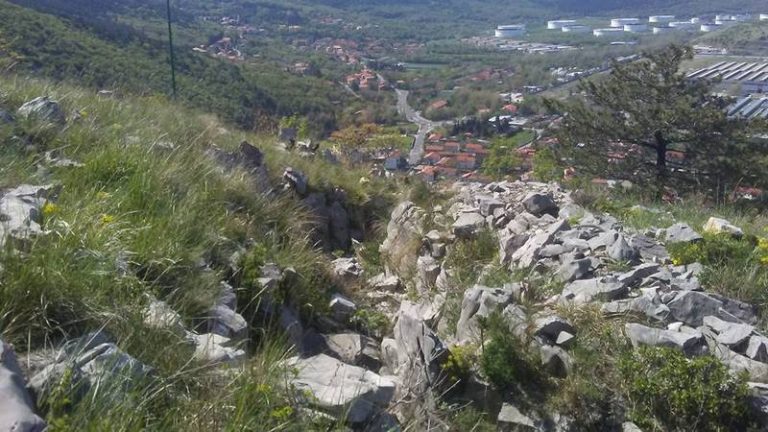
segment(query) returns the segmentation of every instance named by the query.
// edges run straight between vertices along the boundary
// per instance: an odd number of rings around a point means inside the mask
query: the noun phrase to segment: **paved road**
[[[424,145],[426,140],[427,134],[436,128],[440,124],[429,120],[423,117],[420,112],[416,111],[407,102],[409,92],[405,90],[396,89],[397,97],[397,107],[398,113],[406,118],[410,122],[420,126],[415,139],[414,144],[410,152],[408,161],[410,165],[418,165],[423,157],[424,153]]]

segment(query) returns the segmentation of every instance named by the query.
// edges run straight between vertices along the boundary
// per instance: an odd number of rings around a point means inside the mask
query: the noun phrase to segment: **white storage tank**
[[[692,22],[688,21],[673,21],[669,23],[669,27],[677,29],[691,29],[696,27],[696,24]]]
[[[648,30],[648,24],[637,23],[635,24],[625,24],[622,29],[626,32],[633,33],[640,33],[647,32]]]
[[[601,29],[597,29],[593,30],[593,35],[597,37],[616,37],[621,36],[624,32],[623,28],[603,28]]]
[[[761,21],[768,21],[768,14],[760,14],[759,19]]]
[[[716,31],[723,27],[722,26],[718,24],[714,23],[703,23],[700,28],[701,32],[705,32],[706,33]]]
[[[636,24],[640,23],[640,19],[636,18],[615,18],[611,20],[611,22],[610,27],[617,28],[623,28],[624,25],[629,24]]]
[[[567,33],[588,33],[592,31],[593,30],[589,27],[584,25],[568,25],[562,27],[562,32]]]
[[[676,19],[674,15],[657,15],[655,16],[650,16],[649,18],[649,22],[652,23],[668,23]]]
[[[548,21],[547,25],[547,29],[552,30],[556,30],[561,29],[565,26],[569,26],[578,24],[576,20],[551,20],[553,21]]]
[[[670,33],[676,30],[672,27],[653,27],[652,31],[654,35],[655,34],[663,34]]]
[[[522,24],[518,24],[514,25],[508,25],[498,26],[494,33],[497,38],[512,38],[519,37],[524,35],[526,31],[526,26]]]

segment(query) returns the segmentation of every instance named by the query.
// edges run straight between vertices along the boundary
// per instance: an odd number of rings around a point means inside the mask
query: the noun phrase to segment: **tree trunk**
[[[667,150],[668,144],[661,131],[656,131],[654,135],[656,143],[656,148],[657,156],[656,160],[657,180],[657,184],[658,190],[657,194],[659,199],[663,198],[668,178],[667,161]]]

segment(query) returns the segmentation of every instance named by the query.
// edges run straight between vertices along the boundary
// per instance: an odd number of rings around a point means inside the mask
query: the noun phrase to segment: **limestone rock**
[[[480,337],[480,330],[479,319],[489,317],[494,311],[500,311],[513,301],[513,295],[511,291],[498,288],[492,288],[481,286],[476,286],[465,291],[461,309],[461,313],[456,330],[456,337],[459,342],[478,342]]]
[[[504,403],[497,417],[497,422],[499,430],[504,432],[523,431],[537,431],[538,429],[533,419],[521,413],[518,408],[508,403]]]
[[[707,348],[706,341],[701,333],[689,333],[677,332],[649,327],[639,324],[631,323],[625,325],[625,331],[633,346],[637,347],[642,345],[664,347],[672,348],[680,351],[689,356],[700,355],[706,353]]]
[[[209,333],[200,335],[190,335],[190,339],[195,343],[195,349],[194,358],[202,363],[211,364],[237,364],[245,360],[246,356],[245,351],[227,346],[230,342],[230,339],[219,335]]]
[[[472,238],[478,234],[480,230],[482,230],[486,223],[485,218],[480,214],[475,212],[461,213],[452,227],[453,233],[460,238]]]
[[[665,239],[668,244],[682,242],[694,242],[699,241],[703,238],[691,227],[684,223],[677,223],[666,229],[666,234]]]
[[[325,339],[329,354],[346,363],[364,367],[370,370],[378,370],[381,366],[381,362],[379,348],[379,344],[372,338],[355,333],[342,333],[338,334],[326,335]]]
[[[523,205],[527,211],[534,215],[539,217],[545,214],[548,214],[556,217],[558,215],[559,209],[557,205],[551,197],[552,196],[534,193],[527,196],[523,201]]]
[[[718,316],[718,312],[724,303],[704,293],[693,291],[678,292],[672,301],[667,302],[667,306],[670,310],[672,318],[678,321],[681,321],[690,326],[695,327],[701,326],[705,316]]]
[[[301,392],[305,392],[312,396],[306,402],[332,414],[337,417],[344,417],[352,424],[362,424],[369,420],[381,409],[387,406],[395,394],[396,384],[394,380],[366,370],[360,367],[346,364],[332,357],[323,354],[303,359],[296,357],[288,360],[288,364],[297,371],[297,375],[289,379],[289,383]]]
[[[39,97],[25,103],[18,109],[18,113],[21,117],[28,118],[33,118],[39,121],[62,125],[66,123],[66,117],[58,102],[46,96],[44,97]]]
[[[729,234],[735,237],[742,237],[744,233],[742,229],[734,225],[727,220],[715,217],[710,217],[703,227],[704,232],[715,234],[719,234],[724,233]]]
[[[336,293],[332,297],[329,304],[329,307],[334,318],[342,322],[348,320],[357,310],[356,304],[348,298],[340,294]]]
[[[25,386],[25,381],[11,346],[0,340],[0,430],[4,431],[33,432],[42,432],[46,427],[45,422],[34,413],[34,403]]]
[[[625,296],[628,291],[626,284],[622,283],[610,278],[595,278],[593,279],[577,280],[567,285],[564,289],[560,298],[564,301],[579,304],[588,303],[596,299],[599,299],[607,301],[619,299]]]

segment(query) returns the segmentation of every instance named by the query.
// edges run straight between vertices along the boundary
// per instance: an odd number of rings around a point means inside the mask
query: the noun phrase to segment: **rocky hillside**
[[[157,99],[125,99],[17,79],[0,80],[0,118],[3,248],[0,257],[0,430],[379,430],[538,430],[542,431],[763,430],[768,410],[768,344],[760,290],[735,289],[716,274],[732,270],[732,279],[763,285],[768,242],[755,237],[755,226],[738,227],[719,217],[691,226],[655,209],[636,206],[615,217],[595,209],[612,207],[555,185],[532,183],[459,184],[440,190],[375,178],[336,163],[332,156],[289,152],[273,138],[238,133],[209,115],[188,111]]]

